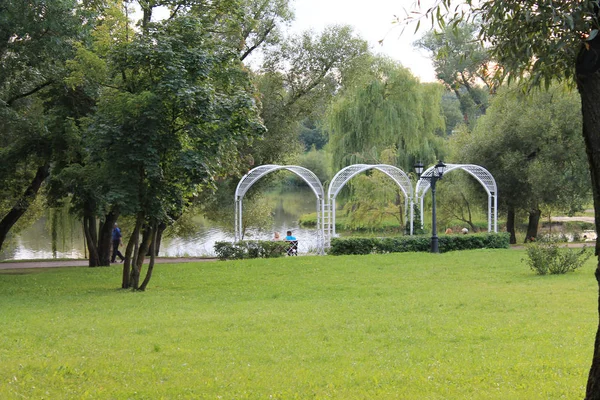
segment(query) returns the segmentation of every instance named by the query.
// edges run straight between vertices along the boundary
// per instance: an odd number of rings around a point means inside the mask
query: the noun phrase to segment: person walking
[[[118,256],[121,260],[122,263],[124,261],[124,257],[120,251],[119,250],[119,246],[121,245],[122,237],[121,231],[117,223],[114,223],[114,225],[112,233],[112,238],[113,250],[112,254],[111,263],[115,263],[116,261],[116,257]]]

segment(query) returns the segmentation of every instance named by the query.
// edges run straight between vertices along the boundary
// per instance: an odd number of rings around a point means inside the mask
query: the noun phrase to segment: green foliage
[[[102,90],[96,113],[89,121],[87,133],[89,142],[89,162],[105,172],[100,177],[110,189],[105,193],[106,202],[119,209],[122,214],[143,214],[145,218],[167,223],[181,214],[192,196],[200,191],[213,189],[215,177],[231,174],[242,162],[237,148],[246,146],[264,131],[253,96],[250,78],[233,51],[226,44],[214,40],[202,25],[203,19],[192,13],[181,13],[174,18],[152,25],[151,29],[135,34],[129,42],[115,43],[105,58],[109,73],[106,82],[97,82],[108,87]]]
[[[234,243],[230,242],[216,242],[214,246],[215,252],[217,256],[220,260],[235,259],[242,259],[247,258],[247,242],[238,242]]]
[[[459,173],[446,174],[437,188],[438,192],[438,197],[437,212],[438,225],[448,227],[467,226],[471,232],[479,232],[478,221],[484,220],[483,227],[487,230],[487,213],[488,197],[484,187],[469,174],[463,171],[457,171]]]
[[[243,202],[243,217],[242,236],[244,236],[248,227],[256,228],[262,230],[270,229],[273,224],[273,218],[272,211],[274,207],[274,200],[260,191],[258,187],[253,187],[245,196]],[[200,209],[201,208],[203,215],[214,223],[230,232],[234,232],[235,211],[234,188],[220,187],[210,199],[203,198]]]
[[[472,134],[464,131],[453,136],[453,144],[459,161],[482,165],[493,175],[498,186],[500,207],[505,210],[511,207],[524,210],[539,209],[543,204],[565,211],[580,209],[589,200],[590,188],[587,158],[581,136],[582,122],[580,101],[576,93],[561,85],[553,85],[548,91],[525,94],[519,90],[502,88],[493,100],[485,116],[480,118]]]
[[[362,254],[412,252],[428,252],[431,248],[431,238],[426,236],[405,236],[396,238],[333,238],[331,241],[331,247],[328,254],[335,255]],[[449,235],[439,237],[439,246],[440,252],[463,250],[491,248],[509,248],[509,235],[506,233],[488,233],[486,234],[458,235]]]
[[[564,274],[575,270],[582,267],[593,254],[585,246],[578,250],[567,248],[560,248],[556,242],[547,242],[545,243],[532,243],[527,246],[527,259],[525,261],[529,267],[539,275],[554,274]]]
[[[446,132],[446,136],[450,136],[464,121],[464,117],[461,111],[460,106],[460,102],[457,98],[455,94],[447,90],[442,96],[441,105],[445,120]]]
[[[415,203],[413,206],[413,219],[412,234],[418,235],[426,233],[422,227],[422,224],[419,205]],[[410,227],[410,206],[406,211],[406,216],[405,216],[407,223],[405,226],[405,235],[411,234]]]
[[[297,157],[296,164],[310,170],[319,178],[320,182],[324,185],[332,178],[333,174],[331,170],[331,154],[324,150],[318,150],[314,147],[307,152]],[[298,184],[301,179],[294,174],[294,179]]]
[[[592,0],[573,2],[566,1],[541,3],[536,0],[513,2],[461,0],[462,6],[453,0],[441,0],[423,13],[416,12],[406,17],[405,22],[428,17],[443,30],[446,26],[454,32],[458,31],[457,27],[474,23],[478,25],[478,40],[489,45],[488,49],[491,56],[501,67],[496,69],[494,73],[496,81],[507,78],[511,81],[522,79],[530,86],[544,85],[548,88],[555,79],[573,78],[575,73],[574,62],[588,34],[590,40],[596,36],[598,25],[597,2]]]
[[[207,228],[208,224],[205,218],[201,215],[200,208],[196,204],[192,204],[186,208],[183,214],[169,225],[163,233],[163,237],[178,238],[183,238],[188,239],[193,237],[198,231],[200,227]],[[126,231],[133,231],[133,226],[128,229],[123,229]],[[121,227],[122,220],[120,218],[119,222]]]
[[[268,0],[264,1],[248,0],[237,1],[232,4],[223,3],[221,7],[231,13],[233,9],[238,13],[239,17],[235,19],[228,19],[227,32],[234,32],[232,41],[239,44],[240,59],[243,60],[249,56],[257,49],[267,46],[277,45],[280,41],[282,35],[280,29],[281,23],[289,23],[293,18],[293,12],[290,8],[290,0]]]
[[[359,222],[349,216],[339,212],[336,215],[336,231],[346,234],[361,234],[359,235],[371,234],[375,235],[388,234],[396,235],[403,230],[398,221],[397,215],[393,215],[389,214],[384,216],[379,223],[368,224],[368,221]],[[316,212],[299,215],[299,225],[303,227],[316,227],[317,219]],[[417,212],[418,208],[415,204],[414,227],[413,232],[417,234],[426,233],[421,229],[419,220],[420,216]],[[408,223],[410,217],[407,209],[406,221],[404,234],[410,234],[410,226]],[[372,213],[378,215],[383,213],[379,211]]]
[[[304,144],[305,151],[308,151],[312,149],[320,150],[327,144],[328,140],[328,135],[323,130],[319,123],[316,123],[313,116],[313,118],[307,118],[302,121],[300,125],[299,137],[301,142]]]
[[[72,112],[65,112],[66,104],[75,97],[62,83],[66,73],[65,64],[74,53],[74,43],[84,36],[87,28],[81,24],[81,5],[76,0],[36,1],[29,2],[6,0],[0,7],[0,121],[0,205],[0,249],[7,231],[18,225],[19,214],[35,202],[36,190],[24,194],[32,184],[38,170],[50,171],[49,166],[58,167],[73,155],[73,145],[78,134],[71,118],[78,110],[85,107],[83,101],[72,106]]]
[[[338,214],[345,217],[345,223],[349,229],[375,229],[384,225],[385,221],[389,219],[395,220],[397,226],[401,230],[405,227],[404,212],[404,194],[395,182],[392,181],[389,176],[379,171],[370,171],[368,175],[362,174],[352,179],[352,191],[350,199],[344,204],[343,211]]]
[[[440,32],[432,31],[427,32],[415,45],[429,51],[433,54],[433,62],[437,77],[447,88],[453,92],[458,100],[464,121],[471,125],[481,115],[485,113],[488,105],[487,93],[495,88],[491,79],[489,51],[477,39],[479,26],[474,23],[467,23],[463,22],[452,26],[444,26]],[[478,86],[485,84],[485,90]]]
[[[277,46],[271,46],[266,50],[261,72],[255,75],[255,81],[261,95],[262,109],[261,116],[267,128],[264,140],[254,144],[251,154],[256,164],[285,163],[290,157],[302,152],[303,145],[298,137],[302,131],[302,121],[312,130],[318,127],[310,122],[320,119],[329,103],[341,84],[348,71],[354,69],[356,60],[362,58],[368,51],[366,42],[355,34],[350,26],[331,26],[318,33],[308,31],[288,37]],[[320,143],[323,139],[314,138]]]
[[[247,259],[254,258],[267,258],[280,257],[286,254],[290,244],[284,241],[241,241],[236,243],[228,242],[216,242],[214,247],[217,257],[221,260]]]
[[[327,120],[330,134],[330,148],[333,154],[335,167],[340,168],[356,163],[379,163],[385,150],[395,151],[396,158],[392,164],[407,169],[417,157],[425,161],[435,158],[434,153],[442,148],[437,134],[445,128],[441,108],[441,99],[442,89],[440,85],[422,84],[404,67],[388,59],[373,58],[369,68],[362,77],[357,78],[355,83],[340,94],[329,108]]]
[[[263,2],[264,8],[251,15],[241,15],[239,6],[250,8],[258,4],[224,0],[205,8],[203,2],[137,2],[143,13],[138,29],[132,29],[126,2],[121,1],[96,4],[84,2],[82,6],[101,13],[89,17],[90,35],[77,42],[75,57],[67,63],[71,74],[65,81],[72,92],[87,94],[89,114],[67,115],[80,136],[78,155],[54,170],[52,193],[58,198],[72,196],[76,211],[88,218],[103,218],[107,215],[135,216],[137,224],[148,232],[159,225],[167,226],[180,217],[195,196],[214,189],[216,180],[234,174],[251,161],[239,150],[248,147],[265,132],[259,113],[259,102],[247,68],[240,61],[240,53],[250,50],[230,37],[244,38],[251,47],[260,46],[277,22],[290,16],[286,1]],[[152,23],[152,11],[159,6],[167,6],[171,17]],[[262,14],[273,17],[270,28],[259,27]],[[142,248],[133,245],[137,238],[132,236],[130,250]],[[77,100],[67,104],[76,109]],[[142,256],[136,258],[140,268]],[[241,18],[249,24],[242,27]]]

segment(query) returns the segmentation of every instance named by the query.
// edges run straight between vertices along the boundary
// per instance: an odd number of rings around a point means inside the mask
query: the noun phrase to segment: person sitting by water
[[[297,240],[296,237],[292,236],[292,231],[290,230],[287,231],[287,236],[285,238],[286,241],[295,241]]]
[[[274,232],[274,236],[272,240],[274,241],[278,241],[281,240],[280,233],[278,232]]]
[[[287,230],[287,235],[285,238],[286,241],[290,242],[290,246],[287,250],[287,255],[289,256],[293,256],[293,255],[297,256],[298,247],[298,243],[296,237],[293,236],[291,230]]]

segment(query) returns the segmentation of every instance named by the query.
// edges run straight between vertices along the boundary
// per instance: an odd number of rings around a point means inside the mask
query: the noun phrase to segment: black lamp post
[[[437,230],[436,209],[436,182],[441,179],[445,171],[446,165],[440,160],[436,166],[431,176],[420,176],[423,172],[424,167],[421,162],[416,163],[414,166],[418,179],[426,179],[430,181],[430,183],[432,194],[432,226],[431,249],[431,253],[439,253]]]

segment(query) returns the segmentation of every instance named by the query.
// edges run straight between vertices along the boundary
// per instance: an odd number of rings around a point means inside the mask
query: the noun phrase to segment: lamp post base
[[[432,236],[431,241],[431,253],[439,253],[439,249],[438,238],[437,236]]]

